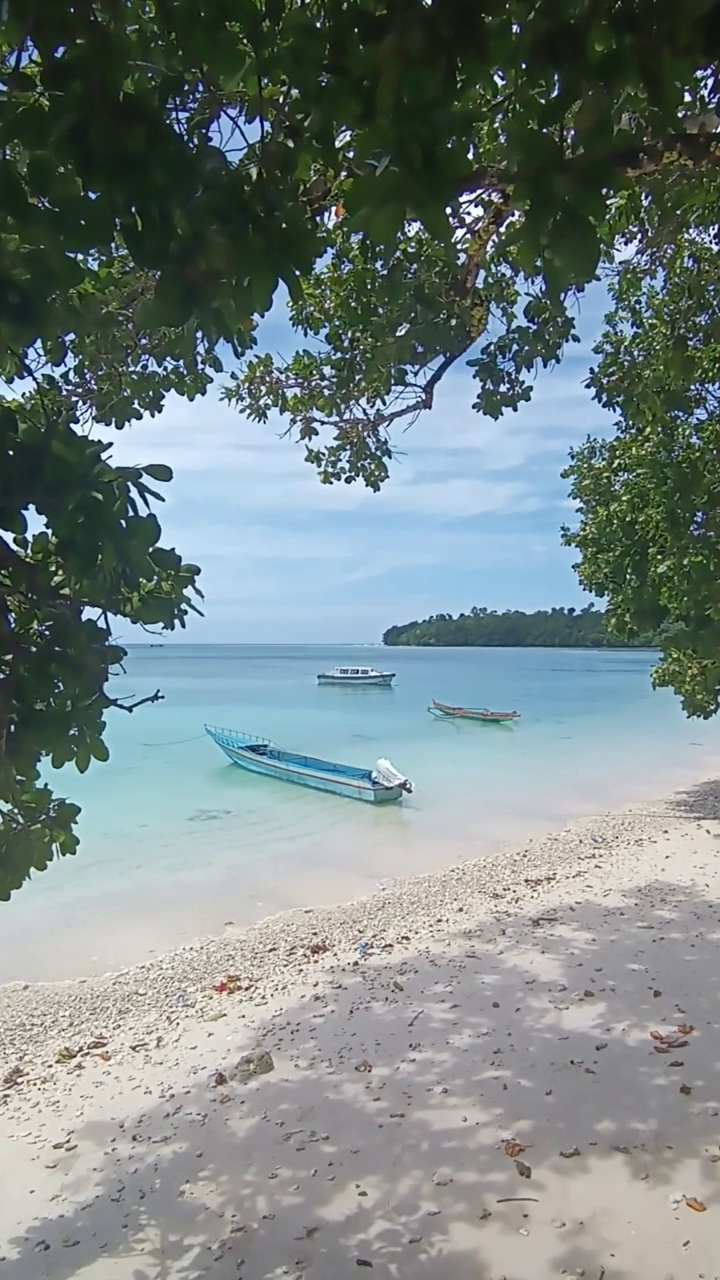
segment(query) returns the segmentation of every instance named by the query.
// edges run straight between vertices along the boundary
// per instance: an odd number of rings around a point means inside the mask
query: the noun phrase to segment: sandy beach
[[[336,1280],[371,1270],[376,1277],[466,1280],[535,1280],[566,1275],[598,1280],[709,1280],[720,1275],[720,868],[720,786],[710,782],[654,805],[596,818],[493,859],[394,884],[361,903],[276,917],[237,936],[195,944],[134,969],[86,981],[0,987],[0,1278],[83,1277],[87,1280],[268,1280],[283,1276]]]

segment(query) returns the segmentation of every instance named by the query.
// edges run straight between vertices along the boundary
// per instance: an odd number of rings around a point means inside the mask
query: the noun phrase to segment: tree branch
[[[699,166],[709,162],[716,166],[720,161],[720,131],[703,132],[689,130],[684,132],[673,132],[660,139],[652,139],[638,145],[621,148],[609,155],[611,169],[630,176],[649,175],[658,170],[668,158],[673,157],[690,161]],[[486,192],[511,193],[518,175],[502,165],[481,165],[476,167],[458,189],[457,196]],[[574,156],[566,157],[565,163],[571,168],[576,161],[585,162],[584,152],[580,151]]]
[[[159,689],[152,694],[148,695],[133,702],[129,702],[125,699],[120,699],[105,697],[105,702],[107,706],[122,710],[131,713],[143,705],[156,703],[164,699],[164,696]]]

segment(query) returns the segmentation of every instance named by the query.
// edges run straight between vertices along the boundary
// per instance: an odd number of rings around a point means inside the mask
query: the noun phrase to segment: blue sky
[[[387,626],[438,612],[468,610],[471,606],[534,608],[586,603],[572,571],[572,554],[560,547],[559,526],[573,516],[560,473],[571,445],[612,426],[582,387],[606,302],[603,289],[586,294],[577,323],[582,343],[572,347],[560,368],[537,375],[532,403],[494,423],[473,413],[474,386],[469,370],[459,369],[441,385],[434,409],[397,440],[404,455],[393,464],[390,479],[377,496],[360,485],[321,486],[298,445],[279,438],[281,424],[252,425],[212,394],[194,402],[170,401],[162,414],[114,437],[114,458],[127,463],[167,462],[176,474],[162,509],[163,541],[203,567],[204,619],[194,619],[183,638],[198,643],[343,643],[377,641]],[[287,352],[292,336],[281,312],[263,325],[262,346]]]

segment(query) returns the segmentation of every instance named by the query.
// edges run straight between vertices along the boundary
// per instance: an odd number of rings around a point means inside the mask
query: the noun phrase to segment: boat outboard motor
[[[392,787],[397,787],[410,795],[413,791],[413,785],[411,781],[397,771],[388,759],[382,758],[376,762],[371,775],[373,780],[385,786]]]

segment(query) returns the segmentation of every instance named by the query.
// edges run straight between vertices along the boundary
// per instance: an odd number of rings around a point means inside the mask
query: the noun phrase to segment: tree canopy
[[[627,640],[647,631],[662,633],[663,659],[654,674],[655,683],[676,689],[688,714],[709,717],[720,706],[720,284],[717,277],[718,231],[713,182],[684,175],[665,191],[666,206],[662,213],[649,208],[643,237],[610,278],[612,307],[596,352],[600,359],[589,380],[597,400],[615,415],[617,431],[611,440],[591,440],[573,452],[566,474],[581,517],[577,529],[564,531],[564,542],[580,550],[579,574],[585,588],[609,600],[609,623],[614,635]]]
[[[573,295],[615,261],[619,243],[637,266],[636,285],[617,283],[619,309],[635,289],[639,329],[648,325],[644,297],[660,267],[648,247],[688,237],[715,244],[719,6],[709,0],[569,0],[498,0],[475,8],[452,0],[197,0],[85,0],[62,5],[6,0],[0,20],[0,366],[5,389],[0,424],[0,897],[57,855],[75,851],[74,806],[56,798],[40,777],[41,764],[103,759],[109,675],[123,656],[112,637],[113,618],[168,628],[185,623],[198,572],[160,542],[153,485],[171,478],[164,465],[115,468],[104,434],[161,409],[169,392],[197,396],[227,364],[227,399],[260,420],[279,410],[323,480],[383,484],[393,455],[392,427],[431,407],[438,382],[458,360],[467,359],[477,381],[476,408],[495,417],[529,397],[535,368],[555,362],[574,336]],[[707,600],[689,594],[713,561],[710,527],[668,565],[649,512],[661,522],[664,502],[652,480],[653,434],[686,426],[692,395],[668,422],[639,417],[617,391],[624,321],[619,310],[593,388],[627,427],[624,469],[591,444],[573,460],[583,580],[609,599],[613,625],[637,628],[647,613],[683,625],[662,677],[681,688],[694,662],[693,709],[705,709],[714,671],[695,634]],[[640,542],[610,563],[599,544],[608,504],[595,502],[611,464],[614,511],[644,485],[648,517]],[[288,362],[253,354],[255,327],[283,282],[302,346]],[[643,589],[623,597],[620,582],[623,555]],[[667,405],[647,368],[645,405]],[[676,259],[676,313],[690,271]],[[679,387],[690,375],[679,356],[672,377]],[[705,376],[698,351],[690,350],[697,377]]]
[[[83,773],[93,759],[107,761],[109,751],[103,740],[106,711],[113,706],[132,711],[133,705],[114,699],[106,683],[126,654],[113,640],[113,622],[120,617],[147,627],[174,628],[196,607],[198,568],[160,544],[161,529],[151,506],[163,498],[156,487],[172,479],[171,469],[160,463],[134,467],[113,466],[108,444],[86,432],[99,423],[120,428],[144,412],[156,412],[171,389],[189,397],[204,389],[211,376],[207,349],[191,343],[182,362],[163,352],[162,331],[154,331],[151,338],[135,321],[149,284],[120,257],[97,272],[92,288],[81,286],[68,303],[77,307],[78,319],[56,366],[41,349],[25,356],[25,388],[5,398],[0,409],[0,636],[0,899],[21,885],[31,869],[42,870],[55,855],[75,852],[77,806],[56,798],[39,773],[44,758],[56,768],[71,762]]]
[[[383,635],[383,643],[390,646],[449,647],[568,647],[592,648],[625,647],[607,631],[605,614],[590,604],[579,610],[561,607],[530,612],[507,610],[500,612],[482,607],[473,607],[469,613],[435,615],[423,620],[390,627]],[[633,641],[636,645],[653,643],[651,637]]]
[[[232,343],[257,314],[267,310],[279,279],[299,298],[302,280],[331,245],[327,213],[340,203],[351,229],[390,249],[404,228],[418,224],[451,253],[447,265],[458,291],[457,237],[482,235],[489,215],[512,219],[519,265],[534,277],[540,267],[555,289],[592,278],[601,252],[601,225],[612,193],[674,161],[711,161],[714,144],[691,123],[713,103],[720,32],[716,2],[689,0],[681,9],[669,0],[499,0],[473,7],[456,0],[215,0],[150,3],[145,0],[95,0],[58,6],[8,0],[3,10],[0,82],[0,132],[3,142],[0,230],[4,239],[0,340],[16,351],[73,327],[64,299],[93,261],[122,242],[138,266],[158,274],[150,314],[154,323],[199,321],[205,333]]]

